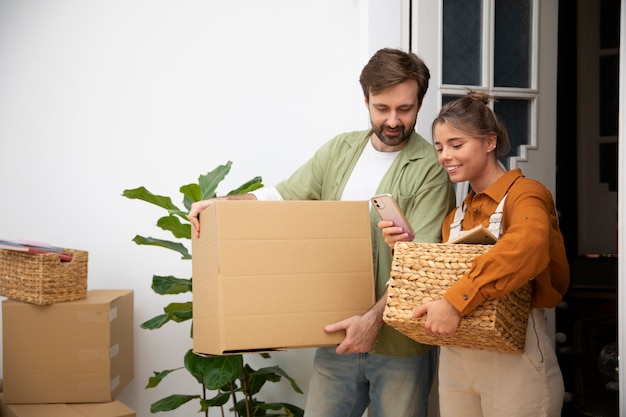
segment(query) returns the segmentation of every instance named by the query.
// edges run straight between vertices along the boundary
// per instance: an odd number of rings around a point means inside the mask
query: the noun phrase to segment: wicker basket
[[[84,251],[64,249],[63,253],[73,256],[72,260],[67,262],[61,261],[57,253],[30,253],[4,249],[0,249],[0,295],[15,300],[41,305],[85,299],[87,295],[87,275],[88,253]]]
[[[432,244],[400,242],[395,247],[386,307],[383,318],[387,324],[404,334],[421,343],[433,345],[460,347],[501,352],[523,353],[530,306],[532,288],[530,282],[518,290],[496,299],[487,300],[468,315],[462,318],[453,336],[441,337],[425,334],[425,316],[413,319],[412,312],[418,306],[429,301],[440,299],[450,286],[458,280],[470,267],[476,257],[488,251],[493,245],[459,244]]]

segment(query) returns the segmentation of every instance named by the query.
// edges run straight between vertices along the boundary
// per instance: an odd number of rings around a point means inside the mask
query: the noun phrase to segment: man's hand
[[[409,234],[403,231],[402,227],[394,226],[393,222],[389,220],[382,220],[376,225],[381,231],[384,240],[392,250],[394,247],[396,242],[401,241],[409,241]]]
[[[330,333],[342,330],[345,330],[346,336],[336,349],[336,354],[351,353],[365,353],[370,351],[376,340],[379,331],[383,324],[382,316],[386,305],[387,291],[372,308],[363,315],[359,316],[354,316],[336,323],[325,326],[325,331]]]
[[[188,218],[190,221],[192,227],[192,231],[197,238],[201,237],[200,236],[200,225],[199,216],[201,212],[218,200],[256,200],[256,195],[248,193],[246,194],[241,194],[217,197],[192,203],[191,208],[188,214]]]
[[[425,323],[426,333],[431,335],[440,336],[450,336],[454,334],[459,324],[461,316],[454,306],[449,301],[444,298],[434,301],[428,302],[416,308],[413,313],[413,317],[419,317],[425,314],[427,315]]]
[[[220,198],[214,198],[200,201],[192,203],[191,208],[188,214],[188,218],[190,222],[192,227],[192,231],[197,239],[200,237],[200,227],[199,216],[201,212],[212,204]]]

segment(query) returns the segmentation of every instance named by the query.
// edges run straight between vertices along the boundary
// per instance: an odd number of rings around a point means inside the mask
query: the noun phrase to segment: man
[[[386,48],[375,53],[362,71],[360,79],[372,126],[368,131],[343,133],[326,143],[301,167],[286,180],[273,187],[262,188],[250,194],[217,198],[273,200],[369,200],[374,194],[389,193],[393,195],[414,229],[414,241],[439,242],[441,238],[441,225],[445,216],[455,205],[455,196],[448,176],[438,162],[432,145],[414,131],[418,113],[427,90],[430,75],[427,66],[415,54]],[[370,212],[376,293],[378,301],[368,312],[324,327],[327,332],[346,331],[346,338],[336,347],[317,348],[305,409],[305,417],[360,417],[370,404],[375,417],[426,417],[429,393],[436,370],[438,349],[415,342],[383,323],[382,317],[386,301],[386,285],[390,274],[392,254],[376,225],[380,219],[374,210]],[[212,200],[193,203],[189,216],[194,232],[199,236],[199,214]]]

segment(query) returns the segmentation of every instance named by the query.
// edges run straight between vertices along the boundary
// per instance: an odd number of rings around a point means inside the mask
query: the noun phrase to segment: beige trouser
[[[441,417],[560,417],[563,403],[564,389],[562,376],[548,331],[547,320],[543,309],[532,309],[526,333],[525,352],[521,354],[492,352],[460,348],[442,347],[440,351],[439,372],[439,397]]]

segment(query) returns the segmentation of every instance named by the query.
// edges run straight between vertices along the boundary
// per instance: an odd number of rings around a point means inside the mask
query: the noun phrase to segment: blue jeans
[[[438,348],[420,355],[407,357],[392,357],[373,354],[336,354],[334,347],[317,348],[315,355],[312,374],[304,413],[304,417],[361,417],[370,403],[374,417],[426,417],[428,410],[428,398],[433,381],[437,371]]]

